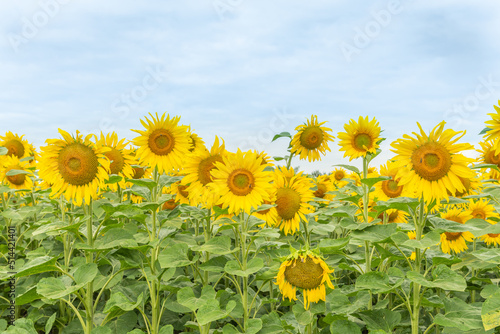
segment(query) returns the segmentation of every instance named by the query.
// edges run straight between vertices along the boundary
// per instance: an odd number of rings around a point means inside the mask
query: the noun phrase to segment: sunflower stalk
[[[368,216],[369,194],[369,186],[364,183],[362,184],[363,192],[363,222],[368,224]],[[371,272],[371,254],[370,250],[371,246],[369,240],[365,241],[365,273]],[[367,179],[368,171],[369,160],[364,155],[363,160],[363,179]],[[367,307],[370,311],[372,308],[372,296],[370,291],[370,296]]]
[[[159,282],[156,276],[156,265],[158,250],[159,252],[160,242],[159,242],[151,249],[151,260],[150,267],[153,278],[152,279],[149,286],[150,288],[150,294],[152,311],[151,318],[151,334],[159,334],[160,316],[161,318],[159,295]],[[155,185],[151,191],[151,202],[156,203],[158,199],[158,189],[159,175],[157,167],[155,167],[153,173],[153,180],[155,181]],[[150,234],[150,243],[156,240],[158,232],[157,231],[157,209],[152,209],[152,234]]]
[[[412,334],[419,334],[419,323],[420,307],[421,299],[420,292],[421,288],[420,284],[413,282],[413,310],[411,316],[411,320]],[[427,217],[424,212],[425,204],[423,197],[420,202],[418,214],[414,217],[416,233],[416,240],[419,241],[421,240]],[[415,264],[413,267],[414,272],[420,274],[421,270],[421,265],[422,255],[419,248],[415,248],[415,252],[416,256],[415,260]]]
[[[87,251],[86,258],[86,264],[94,263],[94,255],[92,249],[94,247],[93,228],[93,201],[92,196],[87,206],[87,245],[91,248]],[[85,334],[90,334],[93,328],[93,320],[94,316],[93,311],[94,307],[93,296],[93,281],[87,282],[86,294],[86,323]]]

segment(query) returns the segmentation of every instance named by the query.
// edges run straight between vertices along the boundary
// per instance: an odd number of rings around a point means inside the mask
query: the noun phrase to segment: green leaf
[[[494,264],[496,264],[500,263],[500,248],[485,248],[475,251],[471,252],[470,254],[476,258],[482,261]]]
[[[297,303],[293,305],[292,310],[295,317],[295,318],[299,324],[304,325],[304,326],[309,324],[312,322],[314,314],[309,310],[305,310],[303,305]]]
[[[247,327],[246,334],[255,334],[259,332],[262,328],[263,327],[263,323],[261,319],[257,318],[253,318],[255,319],[249,319],[247,323]]]
[[[329,254],[337,252],[341,250],[349,244],[350,239],[348,236],[347,238],[333,239],[321,239],[318,245],[319,248],[321,252],[325,254]]]
[[[142,292],[137,299],[135,303],[126,296],[122,292],[118,291],[118,292],[113,293],[107,302],[104,308],[103,313],[108,314],[105,319],[109,320],[119,316],[133,310],[139,306],[142,302],[143,298]]]
[[[8,153],[8,149],[6,147],[0,146],[0,156],[2,155],[6,155]]]
[[[159,334],[172,334],[174,333],[174,329],[172,325],[166,325],[162,327],[161,328],[159,332]]]
[[[96,276],[98,272],[97,264],[93,263],[86,263],[86,264],[79,266],[77,270],[75,271],[74,276],[75,281],[77,285],[81,285],[82,286],[92,281]]]
[[[484,169],[489,168],[493,169],[498,170],[498,166],[495,164],[478,164],[473,166],[469,168],[474,169]]]
[[[161,268],[182,267],[194,263],[198,259],[197,255],[193,260],[189,260],[187,255],[188,249],[188,245],[185,243],[176,243],[164,249],[159,255],[158,260],[160,264]]]
[[[465,280],[463,276],[453,271],[444,264],[440,264],[434,269],[432,274],[433,280],[431,281],[424,277],[422,274],[414,272],[408,272],[407,275],[408,279],[423,286],[431,288],[440,288],[445,290],[458,291],[465,291],[467,285]]]
[[[366,184],[368,187],[369,190],[372,186],[381,181],[383,181],[391,179],[391,177],[384,176],[380,176],[380,177],[371,178],[361,179],[361,183]]]
[[[225,311],[221,311],[219,307],[219,303],[216,299],[211,299],[201,306],[196,314],[197,319],[199,324],[203,326],[211,322],[222,319],[228,316],[231,311],[235,308],[236,302],[232,300],[227,303]]]
[[[15,303],[20,306],[23,305],[30,303],[36,300],[41,298],[41,297],[36,291],[36,286],[32,286],[26,291],[16,296]]]
[[[201,252],[202,251],[210,252],[211,254],[222,255],[230,254],[238,250],[235,248],[231,249],[231,238],[228,236],[217,236],[212,238],[206,243],[200,246],[195,246],[191,247],[192,250]]]
[[[107,327],[106,327],[98,326],[100,327],[96,327],[91,330],[91,334],[113,334],[111,329]]]
[[[390,291],[394,288],[390,284],[389,275],[383,272],[368,272],[358,277],[355,283],[355,288],[358,290],[370,290],[374,293],[386,293]]]
[[[10,169],[5,175],[6,176],[12,176],[24,174],[24,175],[29,174],[33,174],[29,171],[21,170],[14,169]]]
[[[217,256],[219,257],[214,257],[212,258],[208,261],[201,264],[200,267],[202,270],[212,272],[223,272],[225,266],[228,261],[228,259],[224,256]]]
[[[382,310],[377,310],[360,312],[359,315],[363,320],[366,324],[368,329],[371,331],[381,330],[392,334],[394,328],[401,322],[401,314],[397,312],[385,309],[380,309]]]
[[[109,179],[107,180],[105,180],[105,184],[114,184],[119,182],[122,181],[123,177],[119,175],[110,175]]]
[[[485,127],[479,134],[479,135],[483,135],[487,133],[487,132],[492,130],[491,128]]]
[[[440,240],[440,233],[438,233],[434,231],[427,233],[424,237],[424,238],[419,241],[410,239],[402,243],[402,246],[405,246],[413,248],[423,249],[439,244]]]
[[[198,298],[195,297],[193,289],[190,287],[185,287],[180,289],[177,293],[177,302],[183,306],[187,307],[188,308],[192,311],[196,311],[199,307],[198,302]]]
[[[224,270],[229,274],[235,275],[238,276],[247,277],[250,275],[255,273],[261,269],[264,265],[264,261],[260,258],[254,258],[247,263],[247,269],[243,271],[243,267],[242,269],[239,264],[236,260],[228,261],[225,266]]]
[[[358,168],[354,166],[342,164],[336,164],[338,165],[333,165],[334,167],[337,166],[341,167],[356,173],[359,174],[360,174],[360,172]]]
[[[348,320],[336,320],[331,323],[330,328],[330,333],[333,334],[360,334],[362,333],[360,327],[353,322]]]
[[[352,233],[352,238],[359,240],[375,242],[382,242],[386,241],[390,238],[392,234],[397,233],[397,224],[388,224],[386,225],[375,225],[369,226],[362,230],[354,230]]]
[[[38,257],[30,261],[20,268],[17,273],[15,277],[22,277],[29,276],[41,273],[53,271],[60,271],[55,265],[57,261],[57,257],[53,258],[49,256],[41,256],[43,257]]]
[[[53,277],[43,278],[38,282],[37,287],[37,293],[41,295],[46,298],[56,300],[64,297],[77,290],[68,289],[61,280]]]
[[[155,181],[148,179],[128,179],[127,177],[126,181],[133,184],[142,187],[147,187],[151,192],[156,185],[157,185]]]
[[[288,132],[282,132],[280,133],[275,135],[272,140],[271,142],[273,142],[278,139],[284,137],[290,138],[291,140],[291,134]]]
[[[50,333],[51,330],[56,319],[57,311],[50,316],[45,325],[45,333]]]
[[[445,298],[443,301],[445,305],[445,314],[437,314],[433,322],[440,326],[457,328],[463,331],[468,331],[476,329],[483,328],[483,324],[481,316],[481,306],[471,305],[458,298],[449,299]]]
[[[500,326],[500,290],[498,290],[488,297],[484,302],[482,306],[481,315],[482,320],[483,324],[485,330],[489,330]]]

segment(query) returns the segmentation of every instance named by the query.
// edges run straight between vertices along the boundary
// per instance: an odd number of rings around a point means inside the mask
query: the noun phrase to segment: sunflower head
[[[194,153],[201,153],[207,150],[205,146],[205,144],[201,137],[199,137],[196,133],[192,132],[190,127],[188,127],[189,137],[189,143],[190,145],[189,152]]]
[[[494,139],[499,138],[500,133],[500,100],[498,101],[499,105],[499,106],[493,105],[494,109],[495,109],[496,113],[492,113],[487,115],[491,116],[491,120],[489,120],[485,122],[486,126],[489,130],[486,132],[484,136],[486,141],[488,141]],[[496,147],[495,150],[495,154],[500,154],[500,147]]]
[[[104,135],[101,131],[100,138],[96,138],[97,144],[108,149],[104,154],[110,162],[110,169],[108,173],[122,176],[122,180],[117,183],[109,184],[108,186],[111,190],[116,191],[119,185],[122,189],[126,187],[126,179],[134,178],[137,173],[142,173],[139,178],[141,178],[144,174],[144,170],[135,169],[131,166],[136,163],[134,154],[132,150],[126,147],[125,139],[119,140],[117,134],[114,132]]]
[[[171,118],[164,113],[160,118],[156,112],[155,117],[150,113],[151,119],[146,117],[145,121],[141,120],[141,124],[145,127],[145,130],[131,130],[141,135],[134,139],[134,145],[139,147],[136,152],[138,159],[153,168],[157,167],[160,173],[173,171],[182,167],[183,159],[189,152],[189,150],[192,146],[189,141],[190,139],[187,126],[178,125],[180,118],[179,116]]]
[[[315,185],[315,189],[313,193],[314,197],[329,201],[333,199],[335,196],[329,193],[334,190],[333,183],[330,179],[330,175],[321,175],[316,178],[316,179],[314,183]]]
[[[338,142],[341,147],[340,151],[345,151],[344,157],[349,157],[349,161],[361,157],[365,157],[369,153],[374,154],[379,146],[378,144],[381,139],[379,136],[381,129],[377,120],[374,118],[370,121],[367,115],[364,119],[361,115],[356,123],[356,120],[351,119],[348,124],[343,125],[346,132],[338,132],[338,138],[342,141]]]
[[[417,122],[421,133],[413,133],[415,138],[407,135],[391,144],[393,150],[397,155],[394,159],[398,172],[395,178],[399,178],[398,185],[408,186],[410,190],[415,191],[416,197],[423,197],[426,202],[444,199],[459,192],[465,191],[465,187],[459,178],[473,178],[476,174],[467,166],[474,160],[463,156],[460,152],[474,148],[469,144],[455,144],[465,133],[456,132],[450,129],[444,130],[445,121],[438,124],[428,136]]]
[[[39,165],[40,167],[39,173],[41,178],[45,180],[48,184],[52,184],[52,191],[51,196],[58,196],[62,194],[70,201],[74,201],[77,205],[81,205],[83,200],[88,204],[91,198],[96,199],[100,191],[104,186],[104,182],[108,179],[110,163],[105,154],[109,149],[91,141],[92,134],[83,138],[77,130],[75,138],[68,133],[60,129],[59,132],[64,139],[50,139],[46,141],[48,145],[42,148],[42,154]]]
[[[24,135],[20,136],[9,131],[4,136],[0,136],[0,145],[8,149],[7,156],[15,156],[20,159],[35,155],[34,154],[32,146],[29,144],[27,140],[23,139]]]
[[[297,132],[293,137],[291,141],[291,153],[299,155],[300,159],[304,160],[307,158],[309,162],[313,161],[320,160],[320,154],[325,155],[327,151],[331,151],[328,146],[328,142],[333,141],[334,137],[327,132],[332,132],[331,128],[321,126],[327,122],[318,123],[316,115],[312,115],[310,120],[307,120],[307,123],[296,127]]]
[[[333,271],[328,266],[321,257],[310,251],[299,251],[288,256],[286,260],[282,262],[276,277],[277,282],[275,283],[279,288],[284,297],[290,300],[297,300],[296,295],[296,288],[302,289],[304,300],[304,308],[309,309],[310,303],[325,300],[326,294],[325,282],[331,289],[335,288],[331,282],[330,275]]]
[[[465,241],[473,241],[474,237],[471,232],[465,231],[467,232],[445,232],[441,234],[441,248],[444,253],[450,254],[451,250],[457,253],[467,250],[468,248]],[[441,214],[441,218],[453,221],[461,224],[465,224],[469,220],[473,218],[472,213],[469,209],[456,207],[452,208]]]
[[[20,159],[15,155],[11,155],[3,158],[1,162],[2,165],[0,171],[0,180],[12,189],[30,189],[33,187],[33,183],[32,179],[33,175],[32,171],[29,168],[29,163]]]
[[[389,161],[386,165],[382,165],[380,168],[380,176],[385,176],[390,178],[379,182],[375,184],[375,190],[374,195],[377,199],[382,201],[386,201],[392,198],[411,196],[411,194],[408,190],[408,187],[398,184],[399,178],[395,178],[398,170],[393,162]]]

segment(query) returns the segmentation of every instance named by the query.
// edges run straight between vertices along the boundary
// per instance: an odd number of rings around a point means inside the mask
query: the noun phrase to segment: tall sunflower
[[[464,232],[445,232],[441,234],[441,248],[444,253],[450,254],[450,251],[454,251],[455,253],[459,253],[468,249],[466,241],[472,242],[474,238],[472,233],[468,231]],[[457,208],[452,208],[445,212],[441,214],[441,218],[453,221],[461,224],[465,224],[469,220],[473,218],[470,210],[462,208],[456,207]]]
[[[473,218],[477,218],[485,220],[489,223],[493,225],[497,224],[497,221],[490,219],[493,218],[497,220],[500,219],[500,215],[496,211],[495,207],[491,204],[486,199],[482,199],[476,200],[470,199],[469,201],[468,208]],[[500,245],[500,234],[491,233],[479,237],[488,245]]]
[[[274,183],[273,183],[276,207],[271,208],[269,214],[272,222],[270,225],[279,227],[286,235],[289,233],[293,234],[300,229],[300,220],[307,222],[305,215],[314,211],[313,207],[308,202],[313,201],[314,195],[311,189],[313,185],[311,179],[307,178],[300,173],[288,179],[286,174],[280,168],[274,171]]]
[[[261,164],[263,158],[258,158],[256,153],[250,151],[242,152],[239,148],[236,153],[227,155],[222,157],[223,162],[215,161],[215,169],[211,169],[210,173],[213,178],[213,182],[216,187],[218,192],[221,197],[217,204],[222,204],[223,207],[228,207],[229,214],[238,214],[242,211],[249,214],[252,207],[257,208],[262,204],[264,200],[269,200],[269,191],[271,187],[270,183],[272,179],[271,173],[264,170],[266,166]]]
[[[98,145],[109,148],[109,150],[103,154],[110,160],[110,174],[120,175],[123,179],[118,184],[122,188],[126,188],[126,178],[131,178],[134,176],[135,172],[132,166],[136,162],[132,150],[126,148],[125,139],[118,140],[118,136],[115,132],[105,135],[101,132],[99,140],[96,138]],[[117,183],[107,185],[111,190],[116,191],[117,189]]]
[[[300,251],[289,255],[280,267],[277,275],[275,284],[279,286],[280,291],[284,298],[288,298],[290,301],[297,300],[296,293],[297,288],[302,289],[304,300],[304,308],[309,309],[311,303],[315,303],[321,300],[325,301],[326,295],[326,285],[332,289],[334,288],[329,275],[334,271],[329,268],[322,258],[310,251]]]
[[[327,122],[318,123],[316,115],[312,115],[311,120],[307,120],[306,124],[299,125],[294,129],[298,132],[293,137],[291,141],[291,153],[299,155],[300,159],[304,160],[307,158],[309,162],[313,161],[320,160],[320,154],[325,155],[327,151],[331,151],[328,145],[328,141],[333,141],[334,137],[328,133],[332,129],[321,126]]]
[[[168,172],[182,167],[183,160],[188,153],[191,146],[189,139],[188,126],[178,125],[181,117],[177,116],[172,118],[164,113],[160,118],[157,113],[153,116],[150,112],[151,120],[146,117],[145,121],[141,120],[141,124],[144,126],[145,130],[131,130],[141,134],[133,140],[134,145],[138,146],[136,154],[140,161],[153,168],[157,166],[159,173]]]
[[[491,116],[491,120],[486,121],[485,123],[487,128],[491,129],[484,135],[486,141],[492,140],[496,140],[500,138],[500,104],[500,100],[499,101],[498,100],[499,106],[493,105],[494,108],[497,114],[493,113],[487,115]],[[496,155],[500,154],[500,147],[496,145],[495,150],[495,155]]]
[[[1,161],[2,165],[0,169],[0,181],[1,181],[12,189],[32,189],[33,185],[33,179],[32,181],[33,173],[29,168],[30,166],[28,162],[20,160],[16,155],[12,155],[4,157]],[[14,173],[17,171],[21,171],[14,175],[9,175],[8,176],[9,172]]]
[[[392,198],[403,197],[411,197],[412,193],[409,191],[407,186],[399,185],[398,183],[399,179],[395,178],[398,170],[392,161],[390,161],[385,165],[380,166],[380,176],[390,177],[390,179],[378,182],[375,185],[374,197],[381,201],[387,201]]]
[[[63,194],[68,201],[72,201],[78,205],[82,205],[82,200],[89,204],[91,198],[96,199],[100,189],[104,187],[104,183],[109,177],[108,172],[111,164],[104,154],[110,150],[91,141],[92,135],[87,135],[84,139],[78,130],[74,138],[68,133],[60,129],[59,132],[64,139],[50,139],[46,140],[47,146],[41,148],[42,152],[39,165],[39,176],[52,186],[51,196],[56,197]]]
[[[186,175],[183,180],[183,183],[190,184],[187,191],[193,199],[195,194],[197,199],[202,202],[198,204],[205,204],[209,207],[213,207],[214,193],[212,189],[206,185],[214,181],[210,171],[215,168],[215,163],[218,162],[223,163],[223,157],[226,153],[224,141],[221,144],[217,135],[210,151],[206,150],[202,151],[194,152],[186,158],[183,171]]]
[[[23,159],[32,156],[33,158],[35,154],[33,146],[25,139],[23,139],[24,135],[20,136],[9,131],[4,136],[0,136],[0,145],[8,149],[7,156],[15,156],[20,159]]]
[[[476,174],[467,166],[474,160],[464,156],[460,152],[474,148],[469,143],[459,144],[455,143],[466,133],[456,132],[450,129],[444,130],[445,121],[433,128],[429,135],[425,133],[419,123],[420,134],[414,133],[415,138],[405,134],[403,139],[399,139],[391,144],[396,155],[395,159],[395,167],[399,169],[396,178],[400,178],[398,185],[407,186],[415,191],[418,197],[423,197],[426,202],[447,198],[449,193],[454,196],[456,192],[464,191],[465,188],[459,177],[464,178],[473,178]]]
[[[352,118],[348,124],[343,125],[346,132],[339,132],[337,137],[341,140],[338,144],[341,146],[340,151],[345,151],[344,157],[349,156],[349,161],[360,157],[364,157],[369,153],[374,154],[379,146],[378,143],[381,138],[379,137],[381,130],[378,122],[374,117],[370,122],[367,115],[364,119],[361,115],[356,123]]]

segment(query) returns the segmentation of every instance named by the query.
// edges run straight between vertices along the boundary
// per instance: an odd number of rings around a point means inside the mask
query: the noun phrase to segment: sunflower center
[[[342,171],[336,171],[334,175],[336,181],[340,181],[345,177],[345,173]]]
[[[365,133],[358,133],[353,139],[353,146],[356,150],[365,152],[367,150],[372,147],[372,140],[371,136]]]
[[[189,187],[185,185],[179,185],[178,187],[178,191],[183,197],[188,198],[189,194],[187,190],[185,190]]]
[[[199,181],[203,184],[201,185],[205,185],[213,181],[213,179],[210,173],[211,170],[215,167],[214,163],[217,162],[223,162],[223,161],[220,155],[214,155],[202,160],[199,164],[198,167],[198,173]]]
[[[138,179],[142,178],[142,177],[145,173],[145,167],[133,167],[134,175],[133,174],[133,179]]]
[[[488,234],[489,237],[495,238],[499,236],[500,234]]]
[[[322,184],[318,184],[317,186],[317,190],[314,192],[314,196],[319,198],[323,198],[325,195],[327,191],[327,189],[326,185]]]
[[[112,161],[110,165],[110,174],[117,174],[122,171],[124,164],[124,160],[122,155],[121,152],[114,148],[111,148],[111,150],[103,154],[111,161]]]
[[[323,131],[318,127],[307,127],[302,133],[300,137],[300,141],[301,145],[302,146],[310,150],[313,150],[321,146],[321,145],[323,141]]]
[[[452,163],[450,154],[442,144],[430,142],[419,147],[412,153],[411,160],[414,169],[417,175],[428,181],[436,181],[447,175]]]
[[[479,209],[475,209],[474,211],[473,209],[472,215],[474,218],[485,219],[486,217],[485,212],[483,210]]]
[[[399,197],[401,194],[403,190],[403,186],[398,186],[398,182],[392,179],[390,180],[382,181],[382,185],[381,187],[385,195],[391,198]]]
[[[264,215],[268,213],[271,209],[270,207],[269,209],[261,210],[262,211],[257,211],[258,214]],[[267,201],[265,199],[263,204],[273,204],[269,201]]]
[[[192,146],[193,147],[189,148],[189,151],[192,152],[196,149],[196,141],[193,136],[194,135],[190,135],[189,137],[189,141]]]
[[[461,237],[462,233],[463,232],[445,232],[446,238],[447,240],[451,241],[456,240]]]
[[[485,158],[485,162],[489,164],[495,164],[500,167],[500,155],[495,155],[494,150],[492,150],[488,152]]]
[[[149,136],[148,141],[148,145],[151,151],[157,155],[168,155],[173,149],[175,145],[175,139],[171,133],[171,132],[165,129],[157,129],[152,132]]]
[[[305,260],[300,258],[296,260],[291,264],[287,266],[284,273],[286,281],[292,285],[304,289],[312,289],[316,288],[321,285],[322,280],[324,273],[324,271],[320,264],[315,263],[309,256]]]
[[[22,158],[25,152],[23,144],[20,141],[13,139],[6,142],[5,142],[3,146],[7,148],[8,152],[7,155],[11,156],[14,155],[18,157],[18,158]]]
[[[171,199],[167,201],[162,205],[162,209],[165,210],[173,210],[176,206],[177,208],[177,202],[176,204],[175,199]]]
[[[69,183],[69,184],[78,186],[85,185],[93,181],[97,177],[98,169],[98,159],[92,148],[89,147],[81,143],[73,143],[61,149],[58,158],[58,170],[65,182]]]
[[[228,179],[227,184],[229,188],[232,193],[238,196],[245,196],[249,194],[254,186],[254,181],[255,183],[254,177],[251,172],[245,169],[236,169],[229,175]]]
[[[301,201],[300,195],[294,190],[290,188],[281,188],[277,190],[276,199],[276,208],[278,213],[281,218],[285,220],[289,220],[295,217],[295,214],[299,211],[300,207]]]
[[[16,174],[18,175],[6,176],[6,177],[9,182],[14,185],[19,186],[24,184],[26,178],[26,174]],[[10,170],[14,169],[17,170],[21,170],[23,169],[19,166],[15,166],[15,167],[8,169]]]

